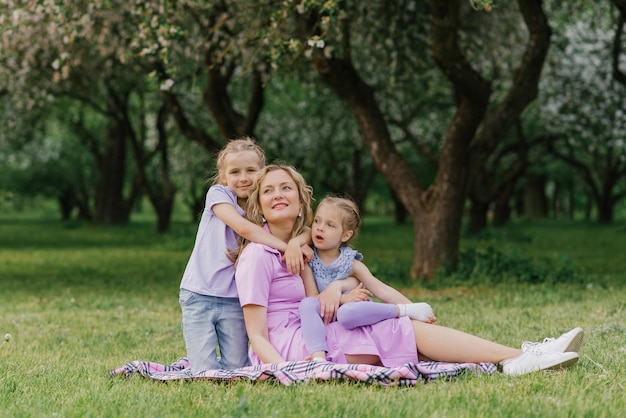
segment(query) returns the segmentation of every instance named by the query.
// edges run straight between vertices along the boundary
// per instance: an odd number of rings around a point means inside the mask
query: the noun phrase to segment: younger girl
[[[312,258],[312,250],[305,244],[311,241],[309,232],[293,239],[287,244],[246,219],[244,209],[248,196],[248,191],[256,175],[265,164],[265,156],[263,151],[249,136],[229,141],[219,153],[217,159],[217,174],[206,196],[205,206],[197,233],[194,246],[180,285],[180,304],[182,311],[182,327],[188,358],[192,372],[196,373],[209,369],[232,369],[248,365],[248,339],[234,279],[235,270],[229,253],[238,248],[237,235],[251,241],[265,244],[285,253],[284,258],[291,272],[298,273],[304,266],[303,254]],[[219,344],[220,358],[215,350]]]
[[[371,274],[366,265],[361,262],[362,255],[350,247],[349,243],[355,238],[361,223],[358,206],[350,200],[336,197],[326,197],[320,203],[315,213],[311,233],[314,249],[314,258],[302,274],[307,296],[300,304],[302,330],[305,343],[313,358],[325,358],[327,350],[325,324],[335,319],[348,329],[376,323],[386,319],[404,316],[433,324],[436,320],[429,303],[413,303],[398,291],[383,283]],[[367,302],[372,293],[386,303]],[[358,284],[356,291],[338,297],[341,292],[353,288]],[[340,299],[342,305],[337,309]]]

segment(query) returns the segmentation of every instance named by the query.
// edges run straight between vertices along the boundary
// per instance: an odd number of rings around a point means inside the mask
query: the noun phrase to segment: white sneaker
[[[530,342],[526,341],[522,343],[522,351],[532,351],[548,353],[553,352],[563,353],[566,352],[578,352],[583,340],[584,333],[582,328],[577,327],[555,339],[556,338],[546,338],[541,342]]]
[[[518,356],[511,359],[505,360],[499,363],[502,367],[502,373],[506,375],[513,376],[521,375],[537,371],[551,369],[561,369],[573,365],[578,361],[579,357],[578,353],[573,352],[557,353],[538,352],[529,350],[524,352]]]

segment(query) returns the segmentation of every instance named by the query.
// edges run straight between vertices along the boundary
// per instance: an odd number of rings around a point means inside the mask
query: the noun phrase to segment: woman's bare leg
[[[382,366],[382,362],[381,362],[379,357],[375,355],[353,354],[345,354],[347,364],[366,364],[378,366]]]
[[[418,353],[422,356],[435,361],[454,362],[470,362],[474,363],[489,362],[496,364],[505,359],[513,358],[521,354],[522,350],[509,347],[457,330],[433,324],[412,320]]]

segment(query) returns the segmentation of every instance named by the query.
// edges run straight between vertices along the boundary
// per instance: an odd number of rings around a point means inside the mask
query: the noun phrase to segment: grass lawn
[[[486,376],[465,375],[456,379],[408,387],[382,387],[363,383],[317,382],[287,387],[275,382],[218,382],[204,381],[159,383],[140,378],[109,378],[107,371],[135,359],[169,363],[184,355],[177,288],[193,242],[196,226],[177,221],[168,235],[155,235],[153,223],[138,220],[126,228],[99,228],[24,215],[0,214],[0,337],[9,332],[13,339],[0,345],[0,417],[230,416],[289,417],[327,416],[390,417],[413,416],[446,417],[619,417],[626,411],[626,226],[623,222],[609,226],[551,221],[521,222],[462,241],[463,251],[475,250],[503,256],[495,267],[514,265],[511,273],[494,282],[487,268],[476,263],[468,280],[445,275],[436,283],[411,283],[406,277],[412,257],[412,232],[410,226],[396,226],[384,218],[366,218],[357,245],[378,277],[399,288],[412,299],[430,301],[440,322],[505,344],[519,346],[522,340],[540,340],[581,325],[586,332],[579,363],[567,371],[538,373],[513,378],[498,374]],[[560,269],[567,272],[553,280],[527,284],[514,275],[529,270],[552,273]]]

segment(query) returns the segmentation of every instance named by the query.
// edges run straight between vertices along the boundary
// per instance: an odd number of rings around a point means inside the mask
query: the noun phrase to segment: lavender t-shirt
[[[237,234],[214,214],[213,209],[214,205],[224,203],[231,204],[244,217],[246,212],[237,204],[237,196],[230,188],[220,185],[214,185],[207,191],[205,206],[200,222],[196,237],[195,244],[183,275],[180,287],[203,295],[238,298],[234,275],[235,271],[233,263],[227,256],[228,251],[237,247]]]

